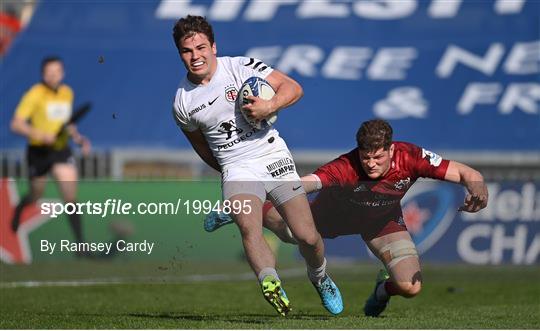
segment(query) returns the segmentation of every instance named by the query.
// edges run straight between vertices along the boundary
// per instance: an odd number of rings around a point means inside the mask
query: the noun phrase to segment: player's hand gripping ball
[[[273,115],[267,118],[261,120],[257,120],[249,116],[242,108],[242,107],[251,101],[245,97],[250,96],[255,96],[265,100],[270,100],[275,94],[274,90],[266,80],[258,77],[250,77],[245,81],[240,89],[236,103],[237,110],[241,112],[246,121],[253,127],[260,130],[271,126],[277,119],[277,115]]]

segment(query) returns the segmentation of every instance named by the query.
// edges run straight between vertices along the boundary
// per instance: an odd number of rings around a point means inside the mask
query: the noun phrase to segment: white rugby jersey
[[[239,111],[235,111],[235,103],[239,89],[244,81],[253,76],[265,78],[273,71],[271,67],[256,59],[244,57],[217,57],[217,68],[210,82],[205,85],[197,85],[184,78],[177,91],[173,107],[173,114],[177,124],[181,129],[192,132],[200,128],[220,166],[232,163],[236,161],[257,158],[287,147],[279,135],[277,130],[271,127],[262,130],[258,130],[250,126]]]

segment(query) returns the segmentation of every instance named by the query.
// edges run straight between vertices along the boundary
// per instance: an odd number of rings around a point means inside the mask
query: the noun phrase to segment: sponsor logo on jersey
[[[226,150],[240,143],[245,141],[255,133],[258,131],[260,131],[255,128],[251,128],[253,129],[249,131],[233,140],[229,141],[227,144],[217,145],[218,151]],[[221,123],[220,126],[223,130],[217,130],[221,133],[227,134],[227,140],[231,138],[233,132],[240,134],[244,132],[244,130],[236,127],[234,120],[231,120],[226,122]]]
[[[190,111],[188,114],[190,117],[197,113],[198,112],[206,108],[206,105],[205,104],[201,104],[201,105]]]
[[[437,167],[441,164],[442,160],[442,157],[437,154],[432,152],[425,149],[422,149],[422,158],[428,160],[431,166]]]
[[[208,103],[209,106],[213,106],[212,105],[219,97],[218,95],[217,97],[210,101]]]
[[[398,199],[393,199],[388,197],[376,196],[375,197],[369,200],[360,200],[352,198],[348,200],[352,204],[363,207],[381,207],[390,206],[394,205],[399,204],[400,200]]]
[[[222,122],[219,126],[218,132],[222,133],[227,134],[227,136],[226,140],[232,139],[231,138],[233,133],[239,134],[243,133],[243,129],[237,127],[234,120],[228,120],[230,121]]]
[[[227,101],[231,102],[235,102],[237,97],[238,91],[234,85],[230,85],[225,88],[225,97]]]
[[[295,173],[295,167],[294,162],[292,159],[288,158],[283,158],[266,166],[267,169],[274,179],[275,178],[279,178],[285,175],[291,174]]]

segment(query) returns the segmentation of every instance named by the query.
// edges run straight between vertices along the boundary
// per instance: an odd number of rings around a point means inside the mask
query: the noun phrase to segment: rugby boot
[[[223,226],[234,222],[233,218],[228,214],[222,212],[212,211],[205,217],[204,222],[204,229],[208,232],[212,232]]]
[[[364,312],[366,316],[376,317],[380,315],[385,309],[389,303],[390,297],[385,300],[378,300],[376,293],[379,285],[383,283],[390,278],[388,273],[385,269],[381,269],[377,275],[376,284],[372,293],[367,300],[364,306]]]
[[[341,295],[339,289],[329,276],[326,274],[319,283],[312,283],[316,289],[321,299],[323,305],[331,314],[335,315],[340,314],[343,310],[343,304]]]
[[[291,308],[290,302],[285,292],[281,286],[280,280],[271,275],[267,275],[263,280],[261,284],[262,291],[265,298],[274,308],[281,316],[285,316],[290,312]]]

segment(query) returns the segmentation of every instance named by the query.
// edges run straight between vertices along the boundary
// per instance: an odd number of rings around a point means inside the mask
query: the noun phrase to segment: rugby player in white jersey
[[[176,93],[173,108],[174,118],[197,153],[208,165],[221,172],[223,197],[233,208],[234,219],[240,231],[247,260],[260,282],[264,297],[284,317],[290,309],[290,304],[275,268],[275,257],[263,237],[262,226],[262,205],[267,198],[271,200],[284,218],[298,243],[300,252],[306,261],[309,278],[317,290],[326,309],[333,314],[338,314],[344,309],[338,288],[327,274],[323,242],[315,227],[306,196],[290,153],[284,141],[273,127],[258,130],[249,125],[241,113],[235,110],[236,94],[245,80],[256,75],[268,81],[276,93],[269,101],[249,96],[251,103],[243,107],[254,119],[261,120],[298,101],[303,93],[301,86],[291,78],[256,59],[241,57],[217,57],[217,50],[211,25],[203,17],[190,15],[177,21],[173,30],[173,38],[187,72]]]

